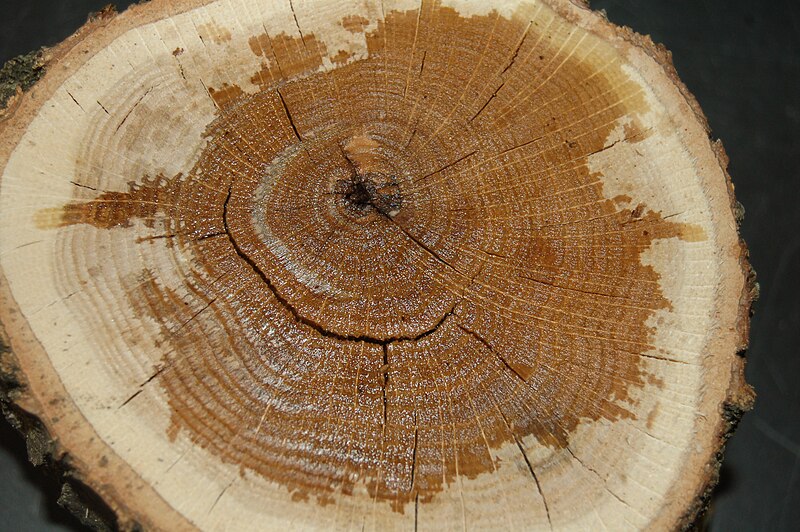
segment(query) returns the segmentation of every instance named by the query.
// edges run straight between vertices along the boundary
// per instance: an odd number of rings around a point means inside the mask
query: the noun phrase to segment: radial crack
[[[473,151],[447,164],[441,168],[423,176],[415,180],[415,182],[421,181],[439,173],[473,156],[477,153],[477,150],[473,150]]]
[[[414,531],[416,532],[418,529],[418,521],[419,499],[419,494],[417,493],[415,497],[414,521]]]
[[[506,81],[503,81],[493,92],[484,104],[468,121],[470,123],[474,121],[488,106],[493,100],[504,86]]]
[[[459,323],[455,323],[457,327],[477,340],[485,347],[510,371],[523,382],[527,384],[527,380],[515,369],[506,361],[504,357],[499,354],[483,336]]]
[[[118,410],[124,407],[140,394],[142,393],[143,389],[140,388],[123,402],[118,408]]]
[[[384,431],[387,424],[387,409],[388,405],[387,398],[387,390],[389,382],[389,372],[388,351],[388,347],[385,343],[382,345],[383,361],[383,367],[381,368],[383,376],[382,394],[383,410],[383,421]]]
[[[530,20],[527,26],[509,61],[507,65],[500,74],[501,76],[505,74],[514,64],[519,54],[519,52],[530,30],[532,23]]]
[[[304,47],[306,46],[304,35],[300,27],[292,0],[289,0],[289,3],[290,7],[294,20],[297,29]]]
[[[414,436],[412,452],[412,464],[410,480],[408,491],[410,492],[414,489],[416,466],[417,457],[418,437],[418,428],[417,415],[415,410],[414,415]]]
[[[628,507],[632,507],[629,503],[625,501],[615,493],[608,487],[607,482],[596,470],[585,463],[579,458],[575,454],[569,446],[564,447],[568,452],[583,468],[592,473],[601,481],[605,490],[617,500],[624,505]]]
[[[566,286],[520,274],[518,277],[524,279],[547,286],[564,290],[571,292],[575,292],[593,296],[599,296],[629,301],[637,301],[636,299],[602,292],[595,292]]]
[[[390,218],[405,235],[440,263],[452,270],[462,277],[468,277],[465,273],[460,271],[445,260],[435,251],[420,240],[412,235],[401,225],[394,220]]]
[[[279,97],[281,103],[290,125],[294,133],[298,140],[302,142],[303,140],[296,126],[290,111],[280,90],[277,87],[275,90]]]
[[[513,434],[514,439],[522,455],[530,473],[535,482],[538,491],[542,499],[550,529],[552,530],[553,526],[547,501],[545,496],[542,490],[541,485],[532,465],[522,444],[522,443],[516,434]]]

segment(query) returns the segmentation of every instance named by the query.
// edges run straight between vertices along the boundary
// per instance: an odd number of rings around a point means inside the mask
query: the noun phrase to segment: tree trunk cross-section
[[[46,74],[30,91],[13,96],[0,120],[0,265],[5,343],[3,370],[20,385],[6,397],[39,419],[73,474],[111,507],[122,529],[431,529],[454,528],[575,529],[669,529],[692,523],[713,480],[732,416],[749,407],[753,395],[741,376],[753,287],[722,147],[711,142],[700,110],[671,68],[668,53],[628,30],[615,27],[580,3],[563,0],[465,1],[154,0],[117,15],[106,13],[42,56]]]

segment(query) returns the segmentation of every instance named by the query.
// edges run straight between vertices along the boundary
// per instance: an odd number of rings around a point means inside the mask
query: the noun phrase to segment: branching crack
[[[321,336],[347,342],[362,342],[370,344],[384,346],[401,341],[418,341],[436,332],[453,313],[457,303],[434,324],[429,328],[416,335],[398,335],[385,338],[381,338],[369,335],[349,335],[337,333],[326,328],[322,325],[302,315],[278,290],[272,281],[258,265],[239,245],[230,228],[229,219],[229,203],[231,198],[233,185],[230,184],[223,206],[223,225],[225,233],[236,253],[264,283],[276,299],[291,315],[297,322],[313,329],[318,332]]]

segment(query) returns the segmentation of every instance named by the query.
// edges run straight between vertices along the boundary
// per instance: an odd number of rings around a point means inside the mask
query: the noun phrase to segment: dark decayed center
[[[347,179],[336,181],[335,193],[341,196],[344,203],[348,210],[360,216],[366,215],[375,210],[382,215],[392,217],[397,215],[402,205],[402,198],[396,180],[377,173],[370,173],[362,174],[355,172]]]

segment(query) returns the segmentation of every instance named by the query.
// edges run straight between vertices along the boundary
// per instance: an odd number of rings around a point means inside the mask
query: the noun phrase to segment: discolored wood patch
[[[203,24],[197,27],[198,34],[202,40],[206,40],[207,39],[216,44],[221,44],[230,41],[232,38],[231,32],[226,28],[220,26],[212,22],[211,23]]]
[[[343,18],[341,23],[344,28],[352,33],[359,33],[363,32],[365,28],[369,25],[369,20],[365,17],[358,15],[352,15]]]
[[[37,225],[52,228],[86,224],[102,229],[129,228],[135,218],[168,230],[164,238],[193,258],[182,287],[166,287],[151,276],[125,287],[132,303],[160,324],[169,351],[157,376],[172,409],[171,438],[183,431],[193,441],[227,461],[287,487],[299,499],[313,498],[322,503],[360,489],[404,512],[406,502],[429,500],[461,476],[472,478],[495,470],[497,448],[514,444],[523,455],[528,436],[553,449],[564,449],[579,424],[635,418],[633,389],[649,382],[641,361],[650,356],[654,332],[647,320],[671,305],[660,289],[659,276],[641,257],[656,239],[676,238],[692,243],[706,238],[701,228],[678,223],[627,196],[606,197],[603,176],[589,171],[589,156],[615,147],[606,141],[622,119],[642,115],[649,109],[640,87],[622,70],[619,57],[603,43],[577,48],[597,38],[568,28],[548,12],[462,17],[455,10],[425,3],[421,12],[392,12],[367,36],[368,58],[322,72],[328,47],[309,32],[300,37],[257,35],[248,40],[251,51],[265,60],[252,79],[261,89],[252,95],[233,85],[208,90],[220,110],[199,161],[188,175],[154,180],[40,213]],[[626,143],[642,142],[647,133],[634,119],[625,125]],[[366,27],[366,21],[343,19],[344,28]]]
[[[219,108],[226,105],[230,102],[245,94],[238,85],[229,85],[226,83],[218,89],[211,87],[208,88],[209,94]]]

